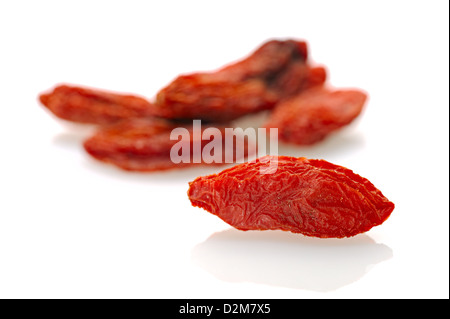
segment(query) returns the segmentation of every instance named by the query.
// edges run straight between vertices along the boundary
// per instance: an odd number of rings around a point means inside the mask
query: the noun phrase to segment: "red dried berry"
[[[284,141],[297,144],[312,144],[322,140],[331,133],[351,123],[361,112],[367,98],[366,94],[359,90],[333,90],[322,87],[316,87],[278,104],[271,114],[266,125],[267,128],[278,128],[279,138]]]
[[[395,205],[387,199],[371,182],[346,168],[321,160],[280,156],[268,156],[249,163],[241,164],[213,175],[198,178],[189,184],[188,196],[193,206],[200,207],[219,217],[227,223],[240,230],[285,230],[310,236],[326,238],[331,237],[338,238],[354,236],[367,231],[373,227],[382,224],[390,215]]]
[[[236,161],[252,155],[255,147],[249,147],[250,141],[238,138],[227,146],[224,142],[225,136],[225,126],[211,127],[206,125],[199,128],[199,134],[195,134],[193,125],[179,124],[160,119],[150,118],[136,118],[124,120],[118,123],[101,127],[95,135],[85,141],[84,148],[93,157],[101,161],[113,164],[124,170],[147,172],[177,168],[191,167],[196,165],[213,164],[218,165],[225,164],[226,154],[231,154],[231,160]],[[173,161],[171,154],[176,143],[179,147],[175,150],[187,149],[185,158],[180,162]],[[177,128],[183,129],[187,138],[175,139],[171,140],[171,131]],[[214,148],[205,148],[216,138],[220,144],[220,153],[214,154]],[[214,129],[218,134],[212,137],[206,134],[208,128]],[[205,159],[204,152],[208,152],[210,162]]]
[[[289,40],[283,41],[272,40],[264,44],[246,59],[230,65],[212,73],[199,73],[180,76],[158,93],[155,103],[160,116],[173,119],[201,119],[211,121],[229,121],[244,115],[272,108],[280,101],[309,87],[322,84],[326,77],[325,69],[320,67],[312,68],[306,63],[307,57],[307,46],[305,42]]]
[[[80,123],[103,124],[113,123],[123,119],[135,117],[144,117],[153,115],[154,111],[153,105],[145,99],[137,96],[120,94],[94,89],[90,89],[64,85],[56,87],[52,92],[41,94],[39,98],[42,104],[46,106],[50,111],[60,118],[71,121]]]

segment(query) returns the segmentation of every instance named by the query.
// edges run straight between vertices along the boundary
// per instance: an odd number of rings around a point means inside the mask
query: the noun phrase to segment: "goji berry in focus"
[[[371,182],[346,168],[321,160],[281,156],[263,157],[253,162],[236,165],[217,174],[198,178],[189,184],[188,196],[193,206],[200,207],[219,217],[232,226],[241,230],[282,230],[322,238],[340,238],[353,236],[368,231],[373,227],[382,224],[390,215],[395,205],[387,199]],[[272,167],[275,163],[278,168],[271,174],[261,174],[261,170]]]

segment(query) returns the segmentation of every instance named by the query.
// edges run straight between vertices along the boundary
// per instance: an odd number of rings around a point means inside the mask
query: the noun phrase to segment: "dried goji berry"
[[[313,68],[307,64],[307,46],[305,42],[289,40],[283,41],[273,40],[264,44],[246,59],[211,73],[198,73],[180,76],[158,93],[155,104],[159,115],[167,118],[178,119],[202,119],[212,121],[229,121],[250,113],[273,108],[280,101],[309,87],[322,84],[326,77],[325,69],[320,67]]]
[[[120,94],[95,89],[91,89],[64,85],[59,85],[52,92],[41,94],[39,98],[42,104],[46,106],[49,110],[57,116],[63,119],[75,122],[83,123],[104,124],[113,123],[126,118],[152,116],[154,110],[153,105],[145,99],[137,96]]]
[[[113,164],[125,170],[146,172],[176,168],[190,167],[203,164],[214,164],[218,165],[226,163],[225,156],[230,154],[233,161],[242,160],[246,157],[251,156],[256,149],[254,146],[249,147],[253,141],[238,138],[228,145],[223,141],[226,135],[224,126],[211,127],[207,125],[199,127],[199,134],[195,134],[193,125],[184,124],[182,125],[156,118],[135,118],[124,120],[115,124],[100,127],[97,133],[85,141],[84,146],[85,150],[95,158],[101,161]],[[204,138],[205,132],[210,127],[219,133],[214,138],[220,139],[220,152],[210,157],[210,162],[206,161],[203,152],[210,141],[210,136]],[[180,149],[187,148],[187,158],[178,162],[173,161],[171,154],[176,143],[181,143]],[[186,139],[171,139],[171,132],[178,127],[186,130]],[[208,147],[208,152],[212,151]]]
[[[305,42],[301,41],[288,40],[284,41],[273,40],[265,43],[247,58],[211,73],[198,73],[180,76],[165,88],[159,91],[154,104],[142,97],[73,86],[61,85],[57,87],[51,92],[40,95],[40,101],[52,112],[57,116],[63,119],[81,123],[108,124],[125,118],[157,116],[169,119],[201,119],[209,121],[228,121],[250,113],[273,108],[279,102],[308,88],[323,84],[326,79],[326,70],[322,67],[311,67],[307,62],[307,46]]]
[[[317,87],[304,92],[292,98],[278,104],[271,114],[266,125],[267,128],[278,128],[279,138],[284,141],[299,144],[313,144],[323,139],[329,134],[352,122],[361,112],[366,101],[367,95],[360,90],[334,90],[322,87]]]
[[[387,199],[371,182],[346,168],[321,160],[280,156],[263,158],[227,169],[218,174],[198,178],[191,182],[188,193],[192,205],[203,208],[239,230],[273,230],[277,229],[321,238],[332,237],[339,238],[352,236],[368,231],[373,227],[382,224],[390,215],[395,205]],[[275,164],[277,168],[270,174],[260,174],[263,169],[271,169]]]

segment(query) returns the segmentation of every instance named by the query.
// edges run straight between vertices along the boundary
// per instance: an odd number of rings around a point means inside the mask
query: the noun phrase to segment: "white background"
[[[428,1],[51,1],[1,1],[0,11],[0,298],[449,298],[449,84],[448,1]],[[280,153],[324,159],[349,168],[372,181],[397,206],[392,215],[383,225],[350,239],[336,240],[314,239],[282,232],[238,232],[209,213],[191,206],[186,194],[188,182],[198,176],[215,172],[217,167],[149,174],[127,173],[92,160],[82,149],[82,141],[93,129],[58,120],[37,102],[38,94],[62,82],[137,94],[150,98],[178,74],[213,69],[245,56],[266,40],[275,37],[308,40],[312,60],[328,67],[330,84],[339,87],[360,87],[370,93],[370,99],[364,112],[356,122],[319,145],[307,148],[280,146]]]

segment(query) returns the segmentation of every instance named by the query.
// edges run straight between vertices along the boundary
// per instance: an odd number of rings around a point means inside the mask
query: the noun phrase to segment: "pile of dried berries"
[[[99,126],[98,132],[83,143],[86,151],[96,159],[128,170],[145,172],[198,165],[206,162],[174,163],[171,159],[171,149],[179,141],[170,139],[171,131],[179,126],[192,133],[192,120],[199,119],[209,123],[202,131],[214,126],[220,132],[233,125],[229,122],[244,116],[266,110],[271,110],[265,128],[277,128],[279,140],[300,145],[316,144],[333,132],[349,124],[361,113],[368,96],[362,91],[335,89],[326,86],[326,71],[324,67],[311,65],[308,60],[307,43],[295,40],[272,40],[265,43],[246,58],[210,73],[197,73],[180,76],[158,92],[154,102],[141,97],[63,85],[56,87],[52,92],[40,94],[40,100],[55,116],[74,122],[95,124]],[[347,169],[324,161],[280,156],[269,158],[277,163],[277,170],[271,174],[258,173],[267,159],[239,165],[212,176],[200,177],[191,183],[188,194],[193,205],[204,208],[238,229],[280,229],[318,237],[348,237],[366,231],[387,219],[394,207],[369,181]],[[190,140],[183,142],[192,149],[191,157],[198,157],[205,147],[204,141],[197,141],[195,134],[190,134]],[[197,142],[201,147],[192,147]]]
[[[332,132],[348,124],[360,114],[366,99],[365,93],[357,90],[335,90],[325,87],[326,71],[324,67],[311,65],[308,61],[307,45],[304,41],[284,40],[272,40],[265,43],[249,56],[242,60],[211,73],[198,73],[180,76],[158,92],[155,101],[151,102],[142,97],[120,94],[98,90],[64,85],[58,86],[51,92],[40,95],[40,101],[53,113],[60,118],[74,122],[96,124],[100,126],[98,133],[84,143],[87,152],[95,158],[127,170],[148,171],[191,166],[187,163],[175,164],[170,160],[170,149],[178,141],[169,139],[171,129],[182,126],[191,131],[189,120],[200,119],[220,128],[234,126],[228,122],[243,116],[265,110],[273,110],[266,124],[267,128],[278,128],[280,140],[297,144],[310,144],[320,141]]]

